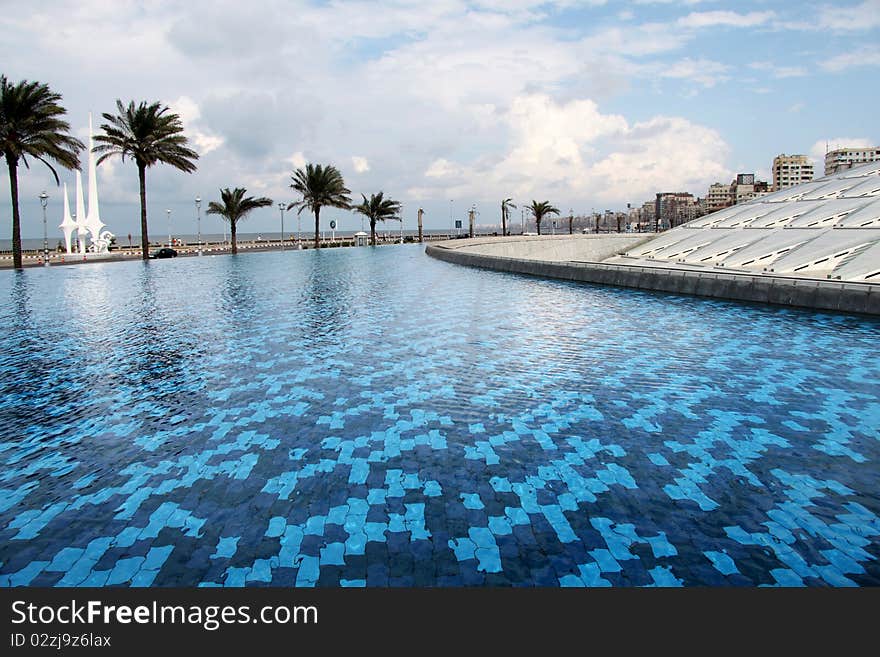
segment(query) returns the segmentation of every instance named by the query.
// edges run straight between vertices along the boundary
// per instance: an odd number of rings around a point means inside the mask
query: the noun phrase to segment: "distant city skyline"
[[[415,228],[417,208],[424,207],[426,228],[450,227],[450,212],[467,224],[466,210],[476,204],[479,224],[499,223],[502,198],[549,200],[566,215],[639,206],[660,191],[686,191],[702,197],[712,182],[726,183],[743,171],[769,181],[773,158],[781,153],[809,155],[821,173],[825,148],[880,145],[876,116],[880,62],[880,0],[834,3],[738,2],[643,0],[634,3],[512,0],[355,2],[338,3],[292,2],[117,2],[109,12],[105,2],[48,0],[36,6],[11,5],[1,15],[3,72],[12,80],[39,80],[61,94],[75,135],[85,136],[90,110],[98,126],[117,100],[159,100],[180,114],[193,146],[201,155],[198,172],[189,176],[162,166],[150,171],[147,190],[151,235],[167,234],[167,208],[177,233],[195,233],[195,196],[201,196],[203,232],[221,232],[218,220],[203,213],[222,187],[238,186],[285,203],[297,199],[288,186],[293,168],[309,161],[339,166],[355,199],[380,190],[403,202],[407,228]],[[137,179],[134,164],[111,159],[99,167],[103,219],[119,238],[138,231]],[[23,237],[42,236],[42,212],[36,195],[48,191],[50,237],[60,235],[62,191],[39,161],[19,172]],[[262,208],[240,226],[244,232],[278,231],[279,210]],[[8,179],[1,181],[3,239],[8,239],[10,216]],[[321,219],[337,219],[342,230],[358,229],[360,218],[334,210]],[[295,213],[285,213],[285,228],[296,227]],[[58,171],[71,184],[73,173]]]

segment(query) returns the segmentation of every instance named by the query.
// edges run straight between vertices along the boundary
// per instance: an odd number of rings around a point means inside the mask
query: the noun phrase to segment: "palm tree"
[[[315,229],[314,240],[315,248],[319,248],[320,211],[323,206],[350,209],[350,190],[346,188],[342,175],[337,168],[331,165],[315,165],[308,163],[305,168],[296,169],[292,177],[293,183],[289,186],[302,195],[302,200],[288,205],[288,210],[298,206],[298,214],[308,207],[315,215]]]
[[[512,198],[508,198],[503,200],[501,205],[502,215],[502,235],[505,236],[508,234],[508,223],[509,211],[512,207],[512,209],[516,209],[516,205],[512,203]]]
[[[537,232],[540,236],[541,232],[541,222],[544,216],[555,214],[558,216],[560,213],[558,209],[551,205],[548,201],[538,202],[533,200],[528,209],[532,214],[535,219]]]
[[[232,254],[237,254],[237,244],[236,240],[237,222],[255,209],[272,205],[272,199],[265,197],[256,198],[244,196],[246,192],[246,188],[236,188],[232,190],[225,188],[220,191],[222,204],[213,201],[209,203],[207,214],[219,214],[229,222],[231,238]]]
[[[13,266],[17,269],[22,268],[21,229],[18,190],[18,165],[20,160],[28,169],[28,156],[40,161],[50,168],[57,184],[59,179],[56,171],[47,160],[53,160],[64,168],[75,169],[79,167],[78,153],[85,147],[80,141],[68,134],[70,125],[61,118],[67,111],[58,104],[62,97],[49,89],[48,85],[24,80],[16,84],[9,83],[5,75],[0,75],[0,148],[8,164],[12,207],[12,232]]]
[[[371,234],[371,245],[376,246],[376,225],[377,221],[385,221],[389,219],[396,219],[401,207],[400,202],[388,198],[384,198],[382,190],[377,194],[373,194],[368,201],[366,196],[362,194],[363,199],[362,203],[351,208],[356,212],[365,216],[369,219]]]
[[[143,100],[137,107],[132,100],[127,107],[117,99],[117,114],[102,113],[103,118],[110,122],[99,127],[106,133],[93,138],[100,144],[92,149],[94,153],[102,153],[97,165],[113,155],[120,155],[124,161],[126,157],[133,159],[138,167],[140,197],[142,257],[146,260],[149,256],[149,246],[146,203],[145,172],[147,168],[159,163],[165,163],[187,173],[195,172],[199,154],[187,147],[188,141],[183,134],[183,127],[179,115],[169,112],[169,108],[156,102],[149,105]]]

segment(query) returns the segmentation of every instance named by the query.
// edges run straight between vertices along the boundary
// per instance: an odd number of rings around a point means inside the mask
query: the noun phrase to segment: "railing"
[[[131,246],[116,245],[108,254],[96,258],[95,254],[65,253],[53,249],[49,251],[49,264],[62,264],[92,260],[136,258],[141,256],[142,250],[139,244],[132,243]],[[271,240],[246,240],[237,242],[237,250],[242,251],[280,250],[282,246],[281,240],[277,239]],[[325,235],[320,241],[321,248],[351,247],[356,245],[356,239],[350,236],[330,238]],[[231,252],[230,242],[202,242],[202,252],[215,254]],[[22,249],[22,258],[25,264],[43,264],[43,249]],[[184,243],[172,246],[179,254],[188,255],[198,253],[199,243]],[[423,242],[445,241],[458,237],[454,232],[441,234],[424,234]],[[400,243],[400,234],[377,234],[377,243],[382,245]],[[13,257],[11,250],[2,250],[0,254],[0,267],[11,264]],[[299,243],[302,249],[314,248],[314,241],[312,237],[303,235]],[[298,242],[294,239],[285,239],[284,248],[288,250],[298,250]],[[167,247],[167,241],[150,243],[150,251]],[[418,238],[414,235],[405,235],[405,243],[418,243]],[[491,236],[491,233],[485,233],[480,236]]]

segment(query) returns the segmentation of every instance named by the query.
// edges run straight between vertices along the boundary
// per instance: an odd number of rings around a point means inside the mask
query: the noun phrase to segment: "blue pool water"
[[[720,585],[880,585],[880,321],[870,319],[579,285],[462,268],[430,259],[416,246],[119,263],[2,273],[0,287],[0,584],[40,586],[444,585],[637,586]]]

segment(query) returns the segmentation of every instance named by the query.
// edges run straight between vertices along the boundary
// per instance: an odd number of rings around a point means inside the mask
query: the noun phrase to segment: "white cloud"
[[[802,102],[797,102],[789,107],[788,110],[791,113],[799,113],[805,108],[805,104]]]
[[[854,31],[865,31],[880,27],[880,0],[867,0],[857,5],[851,6],[823,6],[819,11],[817,24],[819,28],[843,32]]]
[[[584,39],[582,43],[582,51],[588,54],[601,53],[605,55],[621,55],[638,57],[669,52],[680,48],[691,38],[681,30],[664,23],[645,23],[639,25],[619,27],[606,27]]]
[[[609,154],[590,168],[588,175],[600,181],[597,197],[618,203],[622,199],[639,199],[648,197],[658,191],[693,191],[700,194],[712,181],[730,178],[731,173],[723,164],[729,154],[729,148],[717,132],[679,117],[657,117],[635,124],[627,132],[617,151]]]
[[[305,167],[308,161],[304,155],[301,151],[297,151],[290,156],[284,161],[289,162],[293,169],[297,169]]]
[[[199,120],[201,116],[199,105],[191,98],[187,96],[181,96],[168,104],[171,110],[179,115],[184,127],[185,133],[193,143],[197,152],[203,156],[221,147],[225,140],[202,126]]]
[[[709,88],[730,78],[725,73],[730,70],[730,67],[722,63],[706,59],[697,59],[685,58],[663,68],[657,73],[660,77],[691,80],[705,87]]]
[[[722,163],[727,158],[728,148],[718,132],[678,117],[657,117],[631,125],[621,115],[601,113],[594,101],[582,99],[560,104],[540,94],[516,98],[504,119],[509,131],[507,154],[499,160],[482,158],[466,164],[445,159],[435,160],[425,172],[425,181],[414,192],[424,197],[443,198],[477,195],[484,197],[511,195],[517,198],[552,198],[563,196],[572,203],[595,201],[624,204],[653,195],[657,190],[701,189],[713,180],[729,177],[730,173]]]
[[[806,76],[808,72],[806,68],[802,66],[781,66],[766,62],[752,62],[748,66],[755,70],[767,71],[773,78],[780,79]]]
[[[677,20],[677,24],[683,27],[697,29],[718,26],[743,27],[753,27],[765,24],[775,16],[775,11],[758,11],[741,14],[736,12],[723,10],[702,12],[693,12]]]
[[[856,50],[842,53],[833,57],[826,61],[821,63],[821,66],[824,70],[832,72],[838,72],[854,68],[880,66],[880,48],[873,46],[868,46]]]
[[[429,178],[436,178],[445,179],[449,181],[459,182],[464,176],[465,172],[463,168],[443,158],[438,158],[432,162],[425,172],[425,176]]]
[[[351,159],[353,167],[356,173],[364,173],[370,171],[370,166],[367,158],[359,156],[352,156]]]

